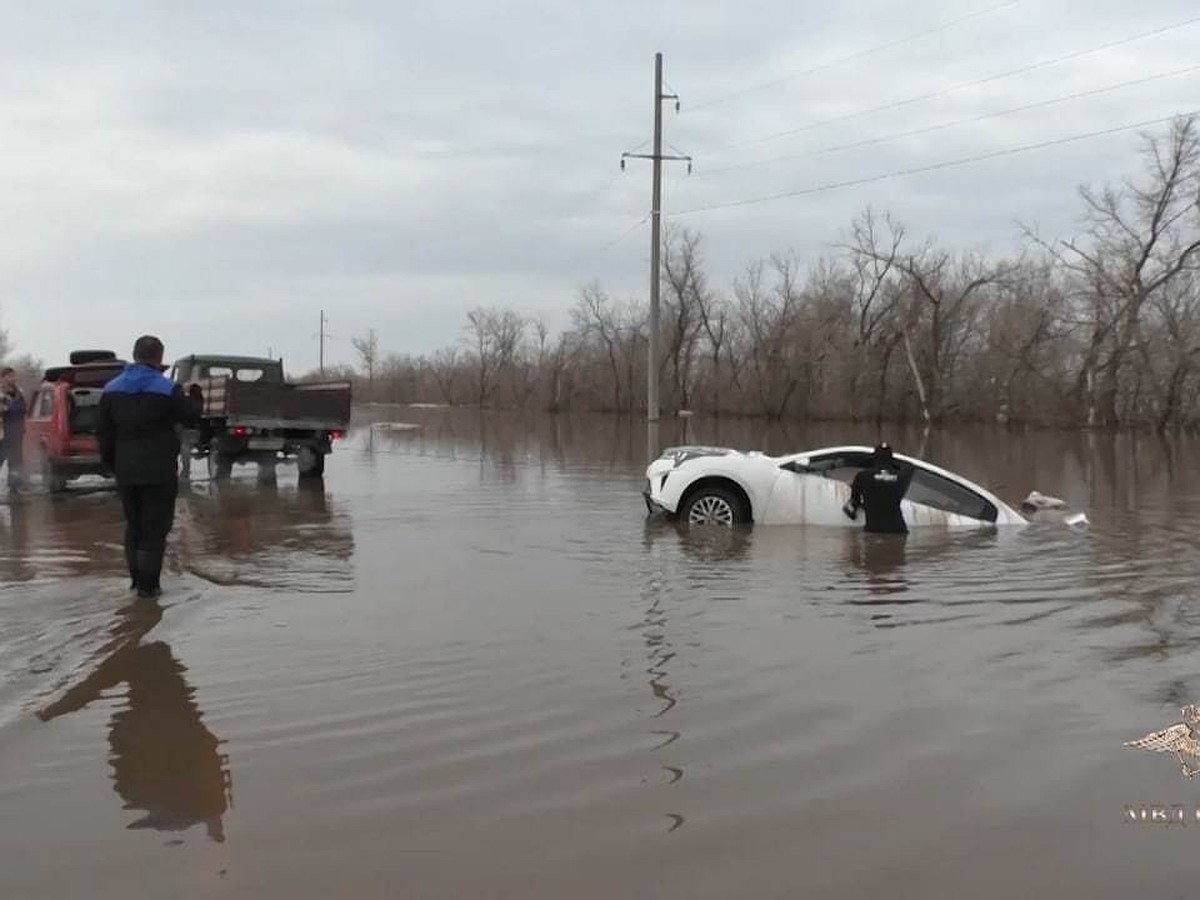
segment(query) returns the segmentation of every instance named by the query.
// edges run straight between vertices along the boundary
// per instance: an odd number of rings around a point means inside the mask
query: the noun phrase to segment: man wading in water
[[[851,499],[842,509],[850,519],[856,519],[858,508],[866,508],[865,532],[907,535],[908,529],[901,510],[901,502],[907,490],[913,474],[912,466],[903,466],[895,461],[891,447],[884,442],[875,447],[872,459],[872,467],[858,473],[852,482]]]
[[[160,578],[166,539],[172,527],[177,492],[180,445],[176,424],[196,424],[201,416],[199,406],[183,394],[182,387],[162,375],[163,344],[157,337],[144,336],[137,339],[133,351],[134,363],[106,385],[100,403],[99,440],[103,465],[116,479],[125,519],[124,549],[132,587],[141,598],[154,598],[160,593]]]

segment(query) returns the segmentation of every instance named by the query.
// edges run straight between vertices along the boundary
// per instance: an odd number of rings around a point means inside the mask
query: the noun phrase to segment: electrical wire
[[[889,49],[919,40],[950,29],[957,25],[970,20],[996,13],[1025,1],[1023,0],[1007,0],[1005,2],[955,18],[935,27],[905,37],[887,41],[794,74],[767,81],[728,93],[695,105],[684,107],[683,112],[691,113],[725,103],[740,96],[770,88],[794,79],[808,76],[827,69]]]
[[[598,258],[628,238],[649,221],[650,215],[648,214],[624,230],[617,236],[602,245],[594,251],[586,251],[575,256],[568,263],[568,268],[574,268],[586,262],[590,262]]]
[[[942,97],[966,88],[991,83],[1094,54],[1200,23],[1200,16],[1194,16],[1185,20],[1085,49],[1037,62],[982,78],[958,83],[938,90],[841,115],[812,121],[804,125],[729,145],[730,149],[762,143],[804,132],[829,124],[847,121],[876,113],[887,111]]]
[[[858,186],[911,175],[931,172],[994,159],[1098,137],[1161,124],[1172,121],[1181,116],[1185,117],[1197,115],[1200,110],[1194,110],[1165,117],[1039,142],[987,153],[884,173],[866,177],[835,182],[764,196],[699,206],[668,214],[670,218],[730,208],[753,205],[788,198],[816,194],[843,188]]]
[[[1102,87],[1074,93],[979,115],[846,143],[831,145],[797,154],[792,154],[714,168],[698,172],[694,177],[700,178],[782,162],[814,157],[831,153],[875,145],[903,138],[931,133],[959,126],[1055,105],[1074,100],[1098,95],[1124,88],[1153,82],[1200,71],[1200,64],[1167,72],[1112,84]]]

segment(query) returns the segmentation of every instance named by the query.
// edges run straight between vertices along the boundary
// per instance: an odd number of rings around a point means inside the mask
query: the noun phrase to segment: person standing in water
[[[7,481],[10,492],[18,492],[23,486],[23,446],[27,405],[25,398],[18,385],[15,370],[10,367],[4,367],[0,372],[0,467],[6,463],[8,467]]]
[[[100,403],[99,440],[103,465],[115,477],[125,519],[124,549],[132,586],[141,598],[155,598],[160,592],[160,577],[167,536],[172,528],[178,485],[180,442],[176,426],[197,424],[201,415],[198,405],[184,394],[182,387],[162,375],[163,343],[157,338],[149,335],[138,338],[133,348],[133,363],[105,386]]]
[[[913,474],[913,467],[902,465],[895,460],[892,449],[887,443],[881,443],[874,449],[871,468],[863,470],[856,475],[851,485],[851,500],[842,508],[849,518],[856,519],[858,508],[866,509],[865,531],[886,534],[907,534],[908,530],[901,508],[901,502],[907,490]]]

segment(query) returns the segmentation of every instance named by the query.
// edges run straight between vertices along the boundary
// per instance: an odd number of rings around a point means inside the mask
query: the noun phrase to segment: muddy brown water
[[[198,480],[181,498],[161,606],[131,605],[122,580],[117,503],[110,493],[80,488],[63,497],[31,496],[0,508],[0,898],[250,897],[653,897],[1126,897],[1148,891],[1189,894],[1200,866],[1200,778],[1185,779],[1175,758],[1122,747],[1123,742],[1178,721],[1180,705],[1200,700],[1199,448],[1142,438],[978,430],[930,434],[923,454],[1017,501],[1032,488],[1066,497],[1093,520],[1084,533],[1051,522],[990,533],[869,540],[852,531],[775,527],[734,534],[689,534],[646,518],[639,495],[648,442],[644,428],[614,419],[529,419],[432,410],[374,410],[371,416],[420,424],[419,430],[356,430],[331,459],[324,486],[301,488],[285,469],[275,485],[259,485],[248,471],[220,489]],[[778,452],[876,437],[874,429],[830,426],[808,429],[697,421],[665,424],[659,442],[708,441]],[[1180,806],[1188,824],[1132,823],[1126,807]],[[921,435],[891,433],[900,450],[921,450]]]

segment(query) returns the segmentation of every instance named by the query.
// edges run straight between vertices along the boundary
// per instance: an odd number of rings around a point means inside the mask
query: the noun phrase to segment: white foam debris
[[[1068,504],[1063,500],[1059,498],[1046,495],[1034,490],[1022,501],[1022,507],[1027,510],[1035,511],[1052,510],[1063,510],[1067,508]]]

